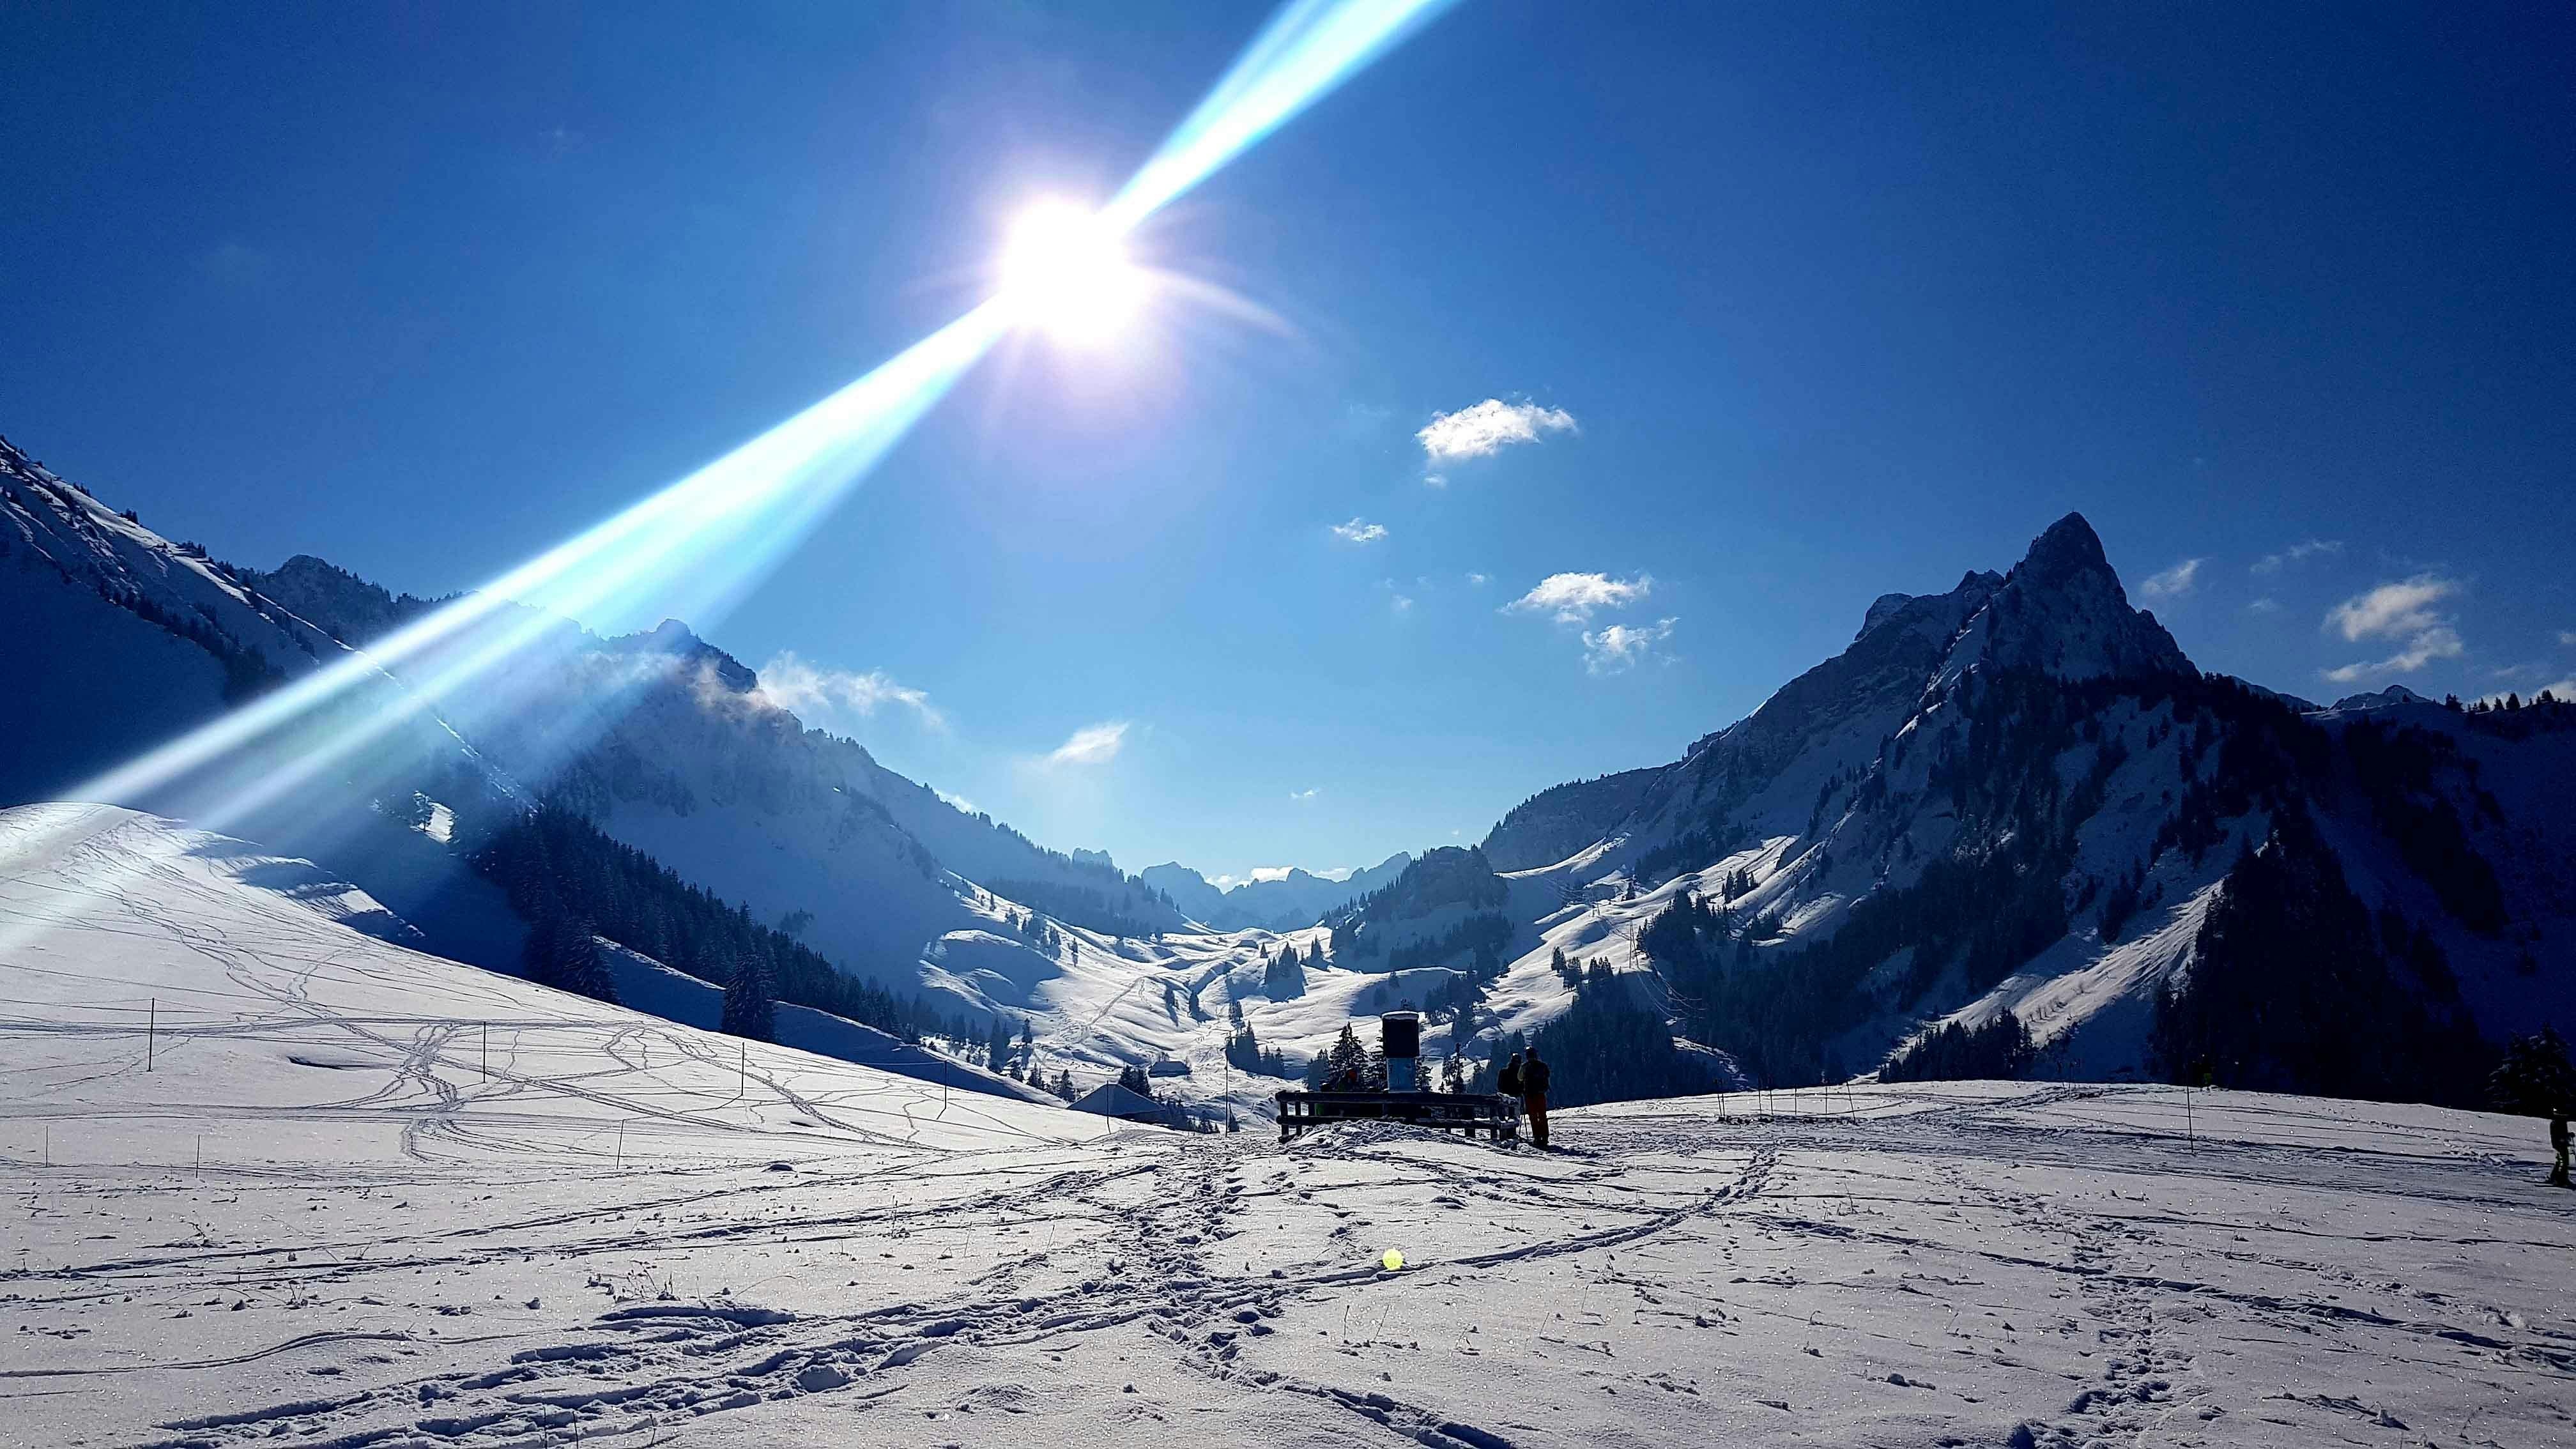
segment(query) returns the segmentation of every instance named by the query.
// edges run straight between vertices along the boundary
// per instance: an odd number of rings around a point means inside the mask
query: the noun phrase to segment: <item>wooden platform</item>
[[[1336,1122],[1362,1120],[1396,1121],[1439,1130],[1489,1134],[1495,1141],[1518,1140],[1523,1107],[1519,1099],[1499,1094],[1383,1091],[1327,1092],[1283,1091],[1275,1094],[1282,1142],[1292,1141],[1300,1133]]]

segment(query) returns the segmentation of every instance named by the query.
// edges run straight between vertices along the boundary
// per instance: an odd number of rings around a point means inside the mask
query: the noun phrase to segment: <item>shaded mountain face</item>
[[[271,572],[237,570],[238,580],[345,644],[360,644],[383,635],[442,603],[405,594],[399,596],[311,555],[298,554]]]
[[[1494,869],[1506,872],[1552,865],[1599,839],[1640,804],[1661,770],[1649,767],[1556,786],[1531,797],[1510,812],[1490,830],[1480,845]]]

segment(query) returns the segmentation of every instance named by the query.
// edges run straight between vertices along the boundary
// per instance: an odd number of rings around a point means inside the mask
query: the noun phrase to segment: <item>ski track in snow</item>
[[[1557,1154],[1351,1125],[1278,1146],[1266,1132],[1209,1138],[1130,1128],[709,1035],[442,962],[352,932],[146,818],[116,814],[0,891],[0,1444],[36,1446],[448,1446],[1062,1443],[1504,1446],[1718,1444],[2576,1444],[2576,1329],[2564,1290],[2576,1197],[2540,1186],[2535,1124],[2435,1109],[2131,1087],[1978,1083],[1732,1095],[1561,1112]],[[130,1007],[161,1003],[148,1049]]]

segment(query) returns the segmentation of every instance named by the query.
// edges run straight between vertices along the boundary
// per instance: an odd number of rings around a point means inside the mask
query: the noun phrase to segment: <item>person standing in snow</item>
[[[2570,1176],[2570,1129],[2567,1109],[2562,1105],[2552,1110],[2550,1133],[2556,1159],[2553,1172],[2547,1180],[2549,1184],[2561,1187],[2576,1186]]]
[[[1499,1094],[1516,1098],[1522,1095],[1522,1056],[1515,1051],[1498,1071],[1495,1089]]]
[[[1525,1110],[1531,1125],[1533,1144],[1542,1151],[1548,1149],[1547,1094],[1551,1070],[1533,1045],[1519,1074]]]

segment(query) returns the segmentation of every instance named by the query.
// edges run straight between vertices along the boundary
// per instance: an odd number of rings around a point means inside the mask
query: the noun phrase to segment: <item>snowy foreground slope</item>
[[[95,811],[96,829],[0,881],[0,1215],[0,1444],[347,1445],[1282,1444],[2544,1444],[2576,1442],[2576,1327],[2565,1286],[2576,1196],[2539,1186],[2536,1123],[2432,1109],[2152,1088],[1971,1084],[1692,1099],[1563,1113],[1558,1155],[1339,1128],[1281,1151],[1269,1137],[1101,1131],[1096,1121],[705,1034],[425,957],[361,933],[384,918],[341,886],[136,817]],[[160,1001],[149,1040],[132,1008]]]

